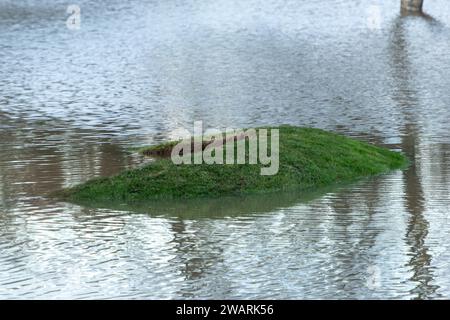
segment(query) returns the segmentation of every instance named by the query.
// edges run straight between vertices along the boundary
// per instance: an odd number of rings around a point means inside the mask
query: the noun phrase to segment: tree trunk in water
[[[402,12],[414,12],[418,13],[422,12],[423,0],[401,0],[401,8]]]

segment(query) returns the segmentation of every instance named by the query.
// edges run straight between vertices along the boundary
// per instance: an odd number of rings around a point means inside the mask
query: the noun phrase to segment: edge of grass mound
[[[335,184],[350,182],[362,177],[373,176],[406,167],[408,161],[403,154],[343,136],[318,129],[287,126],[267,127],[264,129],[279,129],[279,172],[274,175],[261,175],[261,164],[224,164],[174,164],[170,158],[170,151],[177,142],[170,142],[140,149],[141,154],[152,155],[156,149],[160,157],[156,157],[154,161],[143,167],[125,171],[115,176],[97,178],[80,185],[60,191],[56,196],[71,202],[106,202],[111,201],[125,203],[154,200],[185,199],[266,193],[287,190],[309,191]]]

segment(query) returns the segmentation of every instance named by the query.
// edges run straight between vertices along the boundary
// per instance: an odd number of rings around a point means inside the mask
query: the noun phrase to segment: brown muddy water
[[[444,0],[425,1],[428,17],[399,17],[399,1],[290,0],[210,1],[76,1],[82,10],[80,30],[67,29],[66,1],[0,0],[0,298],[439,298],[450,298],[450,221],[448,217],[450,205],[450,5]],[[166,140],[201,119],[207,127],[246,127],[270,124],[288,124],[320,127],[402,151],[414,160],[411,168],[324,192],[309,198],[290,194],[169,204],[165,207],[99,209],[49,200],[47,193],[103,175],[112,175],[143,160],[129,153],[128,148]]]

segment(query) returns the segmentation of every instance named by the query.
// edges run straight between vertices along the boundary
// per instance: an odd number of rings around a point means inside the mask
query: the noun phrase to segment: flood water
[[[450,7],[445,0],[424,1],[428,17],[399,17],[399,1],[351,0],[149,1],[98,1],[76,0],[82,11],[79,31],[66,28],[66,0],[0,0],[0,298],[285,298],[450,298],[450,139]],[[48,193],[101,175],[110,175],[142,162],[128,148],[168,140],[181,128],[189,128],[200,119],[208,127],[247,127],[266,124],[290,124],[323,128],[404,152],[414,163],[407,169],[320,193],[307,199],[302,195],[292,194],[180,203],[169,207],[98,209],[50,200]]]

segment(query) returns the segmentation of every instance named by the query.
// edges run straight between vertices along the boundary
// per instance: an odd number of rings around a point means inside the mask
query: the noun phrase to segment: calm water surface
[[[399,17],[399,1],[290,0],[210,1],[77,1],[81,8],[81,29],[75,32],[65,27],[66,1],[26,1],[0,0],[0,298],[450,298],[450,190],[450,5],[444,0],[426,1],[427,17]],[[50,200],[47,193],[103,175],[110,175],[143,161],[127,151],[130,147],[158,142],[173,137],[179,128],[190,128],[195,120],[203,120],[207,127],[244,127],[268,124],[308,125],[338,132],[404,152],[414,161],[411,168],[322,193],[307,199],[297,194],[181,203],[164,208],[94,209]],[[370,12],[381,13],[374,25]]]

